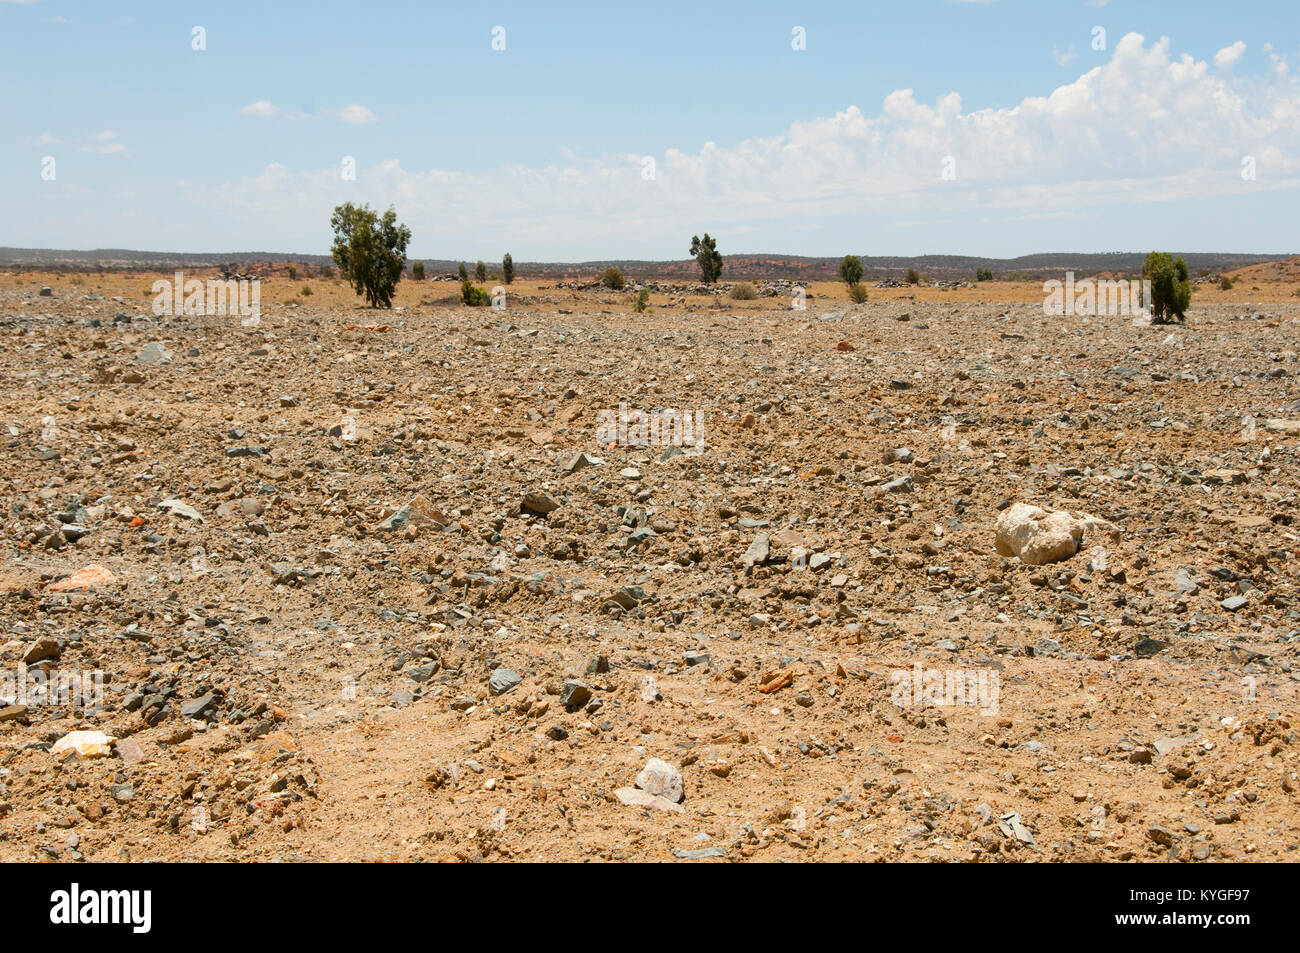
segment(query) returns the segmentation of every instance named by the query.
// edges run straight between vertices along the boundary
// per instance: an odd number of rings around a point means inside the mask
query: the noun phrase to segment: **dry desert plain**
[[[265,279],[257,327],[226,316],[154,316],[149,274],[0,273],[1,477],[0,610],[2,670],[102,672],[102,711],[30,702],[0,707],[0,858],[13,861],[221,860],[1210,861],[1297,859],[1300,685],[1298,294],[1296,269],[1255,266],[1229,291],[1199,283],[1186,326],[1135,326],[1128,318],[1045,316],[1040,283],[870,290],[858,306],[835,284],[813,285],[806,312],[786,300],[654,295],[651,314],[632,314],[632,292],[556,290],[554,282],[516,281],[504,311],[459,306],[454,283],[403,281],[391,312],[366,309],[339,280]],[[997,520],[1019,502],[1098,516],[1068,559],[1031,566],[996,549]],[[703,412],[703,450],[599,442],[598,415],[619,408]],[[976,673],[998,689],[992,707],[898,696],[899,672]],[[112,740],[82,756],[58,743],[74,730],[101,731]]]

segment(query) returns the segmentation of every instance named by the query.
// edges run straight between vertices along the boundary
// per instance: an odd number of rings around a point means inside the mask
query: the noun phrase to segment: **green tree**
[[[364,294],[371,307],[391,307],[393,294],[404,269],[406,249],[411,237],[410,228],[397,223],[395,210],[391,207],[381,217],[367,205],[358,207],[349,202],[335,208],[331,218],[331,226],[335,234],[332,255],[340,270],[340,274],[351,282],[357,294]]]
[[[480,259],[476,264],[474,271],[475,280],[481,283],[485,282],[487,279],[487,271],[485,263]]]
[[[624,287],[625,281],[621,272],[618,268],[611,266],[604,271],[600,279],[602,284],[606,287],[615,290],[620,290]]]
[[[993,280],[993,274],[990,268],[978,268],[976,275],[976,280],[981,282],[984,281],[989,281]]]
[[[840,279],[850,286],[858,284],[862,279],[864,272],[862,263],[859,257],[854,255],[845,255],[839,266]]]
[[[1170,254],[1153,252],[1144,259],[1142,277],[1150,282],[1151,302],[1145,302],[1152,314],[1152,323],[1163,324],[1183,321],[1191,300],[1191,289],[1187,264],[1184,259],[1174,259]]]
[[[411,269],[412,279],[418,281],[425,281],[425,266],[423,262],[418,261],[413,263]]]
[[[702,239],[697,236],[693,236],[690,249],[690,255],[695,258],[700,269],[702,281],[708,284],[714,284],[720,276],[723,266],[723,258],[716,250],[716,239],[711,238],[706,231]]]
[[[908,268],[906,274],[906,282],[911,285],[918,285],[920,282],[920,277],[914,268]]]
[[[468,280],[469,275],[465,263],[459,263],[458,272],[459,277],[462,282]]]
[[[514,268],[512,256],[508,253],[503,256],[502,265],[502,273],[504,281],[507,285],[512,284],[514,276]]]
[[[290,280],[296,281],[298,276],[297,269],[295,265],[288,265],[287,270],[288,276]]]
[[[635,302],[635,309],[636,313],[643,313],[647,311],[649,307],[650,297],[650,291],[646,288],[642,288],[638,293]]]

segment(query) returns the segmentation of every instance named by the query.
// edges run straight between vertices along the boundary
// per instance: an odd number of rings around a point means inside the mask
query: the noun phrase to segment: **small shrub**
[[[859,282],[849,285],[848,292],[850,299],[855,303],[861,304],[867,301],[868,295],[866,287]]]
[[[476,263],[474,271],[475,279],[481,283],[487,280],[487,271],[485,263],[481,260]]]
[[[914,268],[909,268],[906,273],[905,281],[910,285],[918,285],[920,282],[920,277]]]
[[[734,300],[741,300],[745,301],[757,299],[759,296],[756,288],[750,282],[741,282],[733,286],[729,293],[729,297]]]
[[[300,291],[300,295],[305,296],[310,296],[314,293],[310,285],[304,285]]]
[[[611,266],[604,271],[600,280],[604,286],[613,290],[622,290],[625,284],[624,277],[619,269]]]
[[[423,262],[414,262],[411,268],[412,278],[417,281],[422,281],[426,278],[425,267]]]
[[[1225,275],[1220,278],[1219,286],[1221,290],[1227,291],[1231,289],[1233,285],[1232,279],[1229,276]]]
[[[289,279],[295,281],[297,280],[298,274],[297,269],[294,265],[289,265],[287,270]]]
[[[461,282],[461,297],[464,304],[471,307],[486,306],[491,305],[491,297],[488,292],[472,284],[468,279]]]
[[[502,267],[502,273],[505,283],[508,285],[512,283],[514,278],[514,268],[512,256],[508,253],[503,256]]]
[[[978,268],[976,274],[976,281],[989,281],[993,280],[993,274],[990,268]]]
[[[461,281],[468,280],[469,275],[465,264],[463,262],[458,265],[458,274]]]
[[[643,288],[638,293],[635,302],[635,309],[636,313],[643,313],[647,311],[649,307],[650,295],[649,289]]]

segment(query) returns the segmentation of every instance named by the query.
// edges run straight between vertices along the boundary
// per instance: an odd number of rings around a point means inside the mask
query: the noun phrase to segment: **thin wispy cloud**
[[[313,117],[312,113],[304,110],[292,111],[284,111],[268,100],[260,100],[242,107],[239,114],[261,118],[280,118],[292,120],[308,119]],[[361,124],[377,122],[378,118],[371,110],[361,105],[353,104],[339,110],[320,110],[315,113],[316,116],[329,116],[350,124]]]
[[[121,143],[117,141],[117,133],[111,130],[104,130],[95,136],[93,142],[81,146],[82,151],[104,155],[126,153],[126,147]]]
[[[261,100],[244,106],[240,111],[241,114],[246,115],[267,118],[272,117],[277,115],[279,111],[270,101],[265,100]]]
[[[352,104],[339,111],[338,118],[349,124],[361,124],[377,122],[378,118],[371,110],[364,106],[356,104]]]

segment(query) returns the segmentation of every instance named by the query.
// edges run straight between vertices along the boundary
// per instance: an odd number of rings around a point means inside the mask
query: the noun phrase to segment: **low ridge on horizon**
[[[1069,268],[1087,274],[1107,272],[1138,272],[1146,252],[1138,251],[1108,252],[1044,252],[1005,258],[947,254],[859,256],[868,275],[885,276],[915,268],[942,277],[965,275],[983,267],[1024,278],[1038,278]],[[0,268],[96,267],[149,270],[165,267],[215,267],[228,264],[274,263],[334,264],[330,255],[258,251],[228,252],[175,252],[110,248],[88,250],[0,247]],[[783,274],[802,278],[835,277],[840,257],[771,253],[725,253],[723,280]],[[689,276],[695,272],[694,259],[656,259],[609,258],[583,261],[515,261],[518,271],[544,277],[599,270],[614,265],[630,275]],[[1227,271],[1258,264],[1287,261],[1298,253],[1178,252],[1173,253],[1185,259],[1192,270]],[[461,260],[472,265],[474,258],[458,259],[408,257],[409,262],[422,262],[429,271],[455,271]]]

